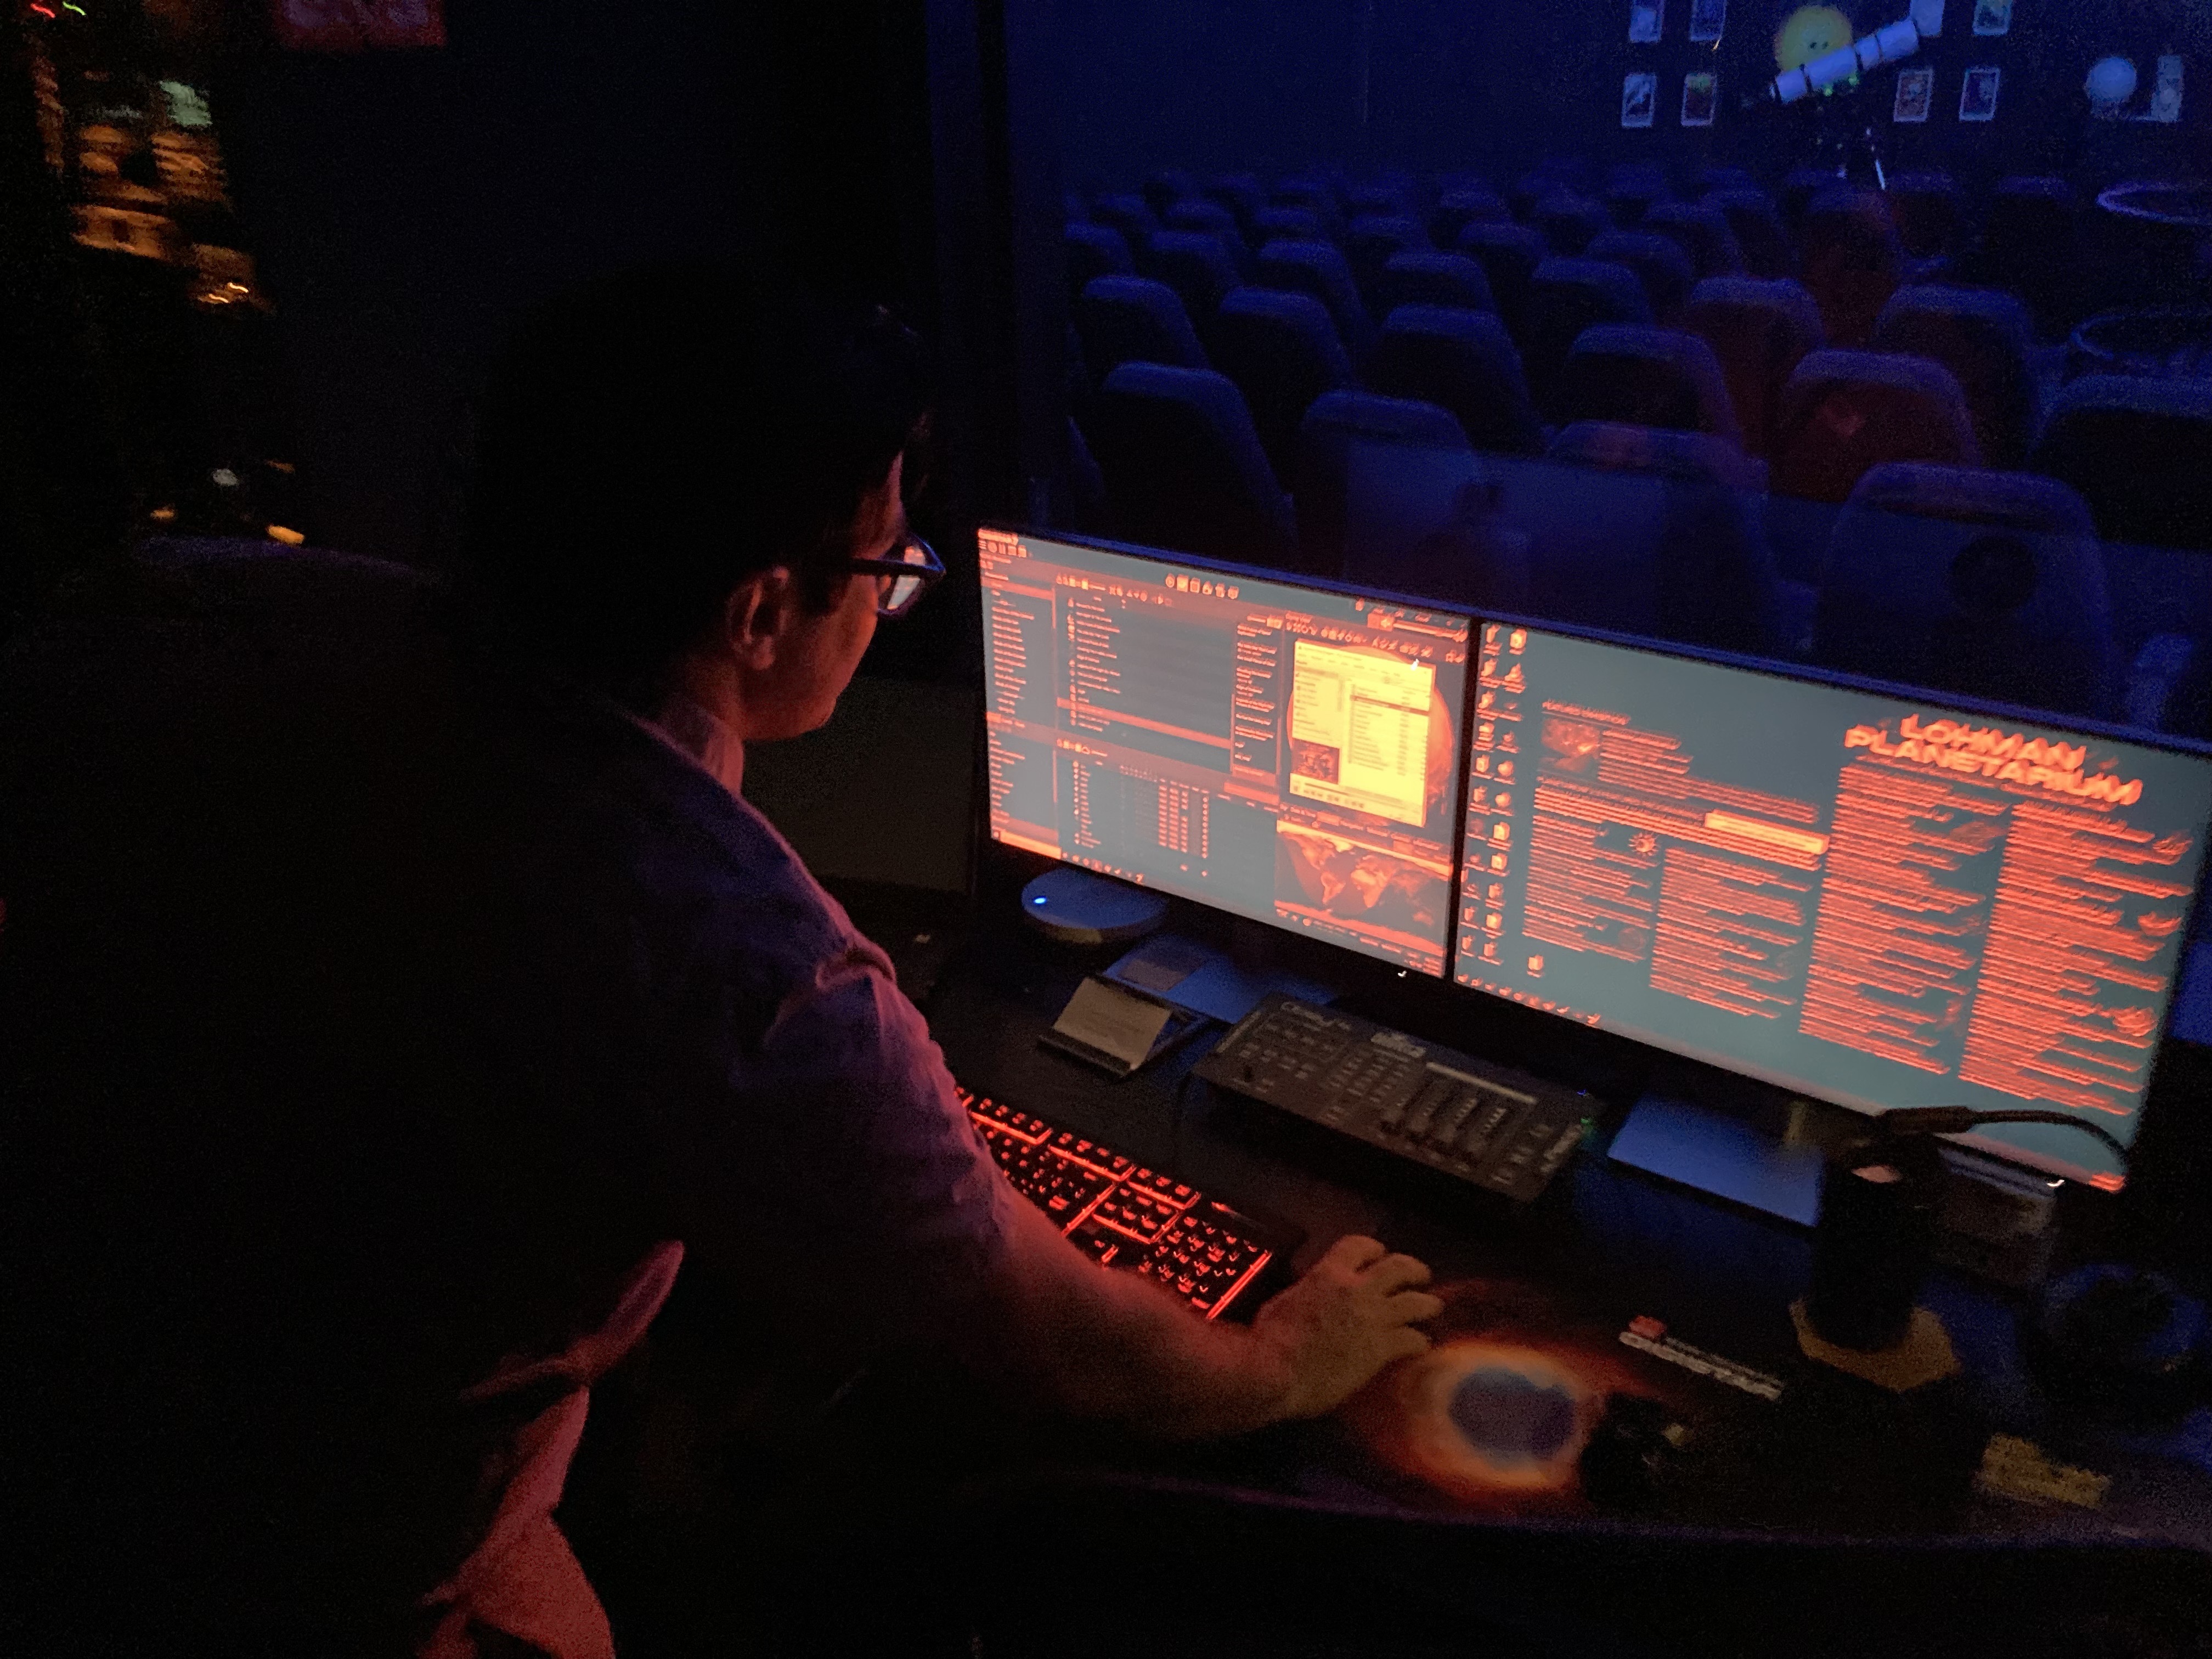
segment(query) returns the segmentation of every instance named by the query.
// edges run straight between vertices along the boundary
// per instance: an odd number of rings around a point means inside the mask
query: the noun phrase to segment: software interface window
[[[2212,804],[2212,767],[2201,758],[1638,650],[1484,623],[1480,625],[1455,978],[1468,984],[1849,1105],[2054,1105],[2087,1114],[2125,1141],[2133,1134],[2180,958]],[[1996,1151],[2116,1187],[2118,1166],[2090,1139],[2053,1126],[2015,1125],[1980,1132]]]
[[[1464,617],[1026,536],[984,531],[981,540],[991,824],[998,840],[1441,975],[1449,943],[1457,792],[1470,623]]]

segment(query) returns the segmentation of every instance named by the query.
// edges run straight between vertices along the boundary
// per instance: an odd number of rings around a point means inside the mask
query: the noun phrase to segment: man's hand
[[[1422,1288],[1432,1277],[1426,1266],[1408,1255],[1390,1253],[1376,1240],[1352,1234],[1339,1239],[1302,1279],[1259,1309],[1251,1328],[1255,1337],[1280,1354],[1290,1382],[1281,1415],[1297,1419],[1322,1415],[1342,1403],[1391,1362],[1426,1352],[1428,1337],[1413,1327],[1439,1314],[1443,1304]]]
[[[953,1334],[973,1362],[1002,1375],[1019,1395],[1079,1417],[1118,1422],[1154,1437],[1184,1440],[1245,1432],[1290,1418],[1319,1416],[1336,1407],[1391,1361],[1425,1352],[1429,1340],[1412,1326],[1440,1312],[1441,1300],[1419,1288],[1430,1281],[1428,1267],[1365,1237],[1340,1238],[1298,1282],[1261,1308],[1250,1327],[1204,1322],[1173,1293],[1136,1274],[1102,1270],[1066,1240],[1042,1210],[1018,1199],[1007,1216],[1012,1232],[974,1317]]]

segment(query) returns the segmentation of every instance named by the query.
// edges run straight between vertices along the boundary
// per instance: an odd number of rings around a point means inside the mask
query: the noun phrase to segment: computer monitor
[[[1425,605],[1159,553],[988,529],[981,533],[990,828],[994,839],[1442,976],[1449,948],[1469,618]]]
[[[1782,673],[1486,620],[1480,624],[1455,969],[1457,981],[1826,1100],[1867,1110],[1922,1104],[2062,1107],[2131,1140],[2180,965],[2212,811],[2212,758],[2086,733],[1948,698]],[[2058,1126],[2002,1125],[1966,1138],[2005,1158],[2110,1188],[2119,1185],[2118,1164],[2094,1138]]]

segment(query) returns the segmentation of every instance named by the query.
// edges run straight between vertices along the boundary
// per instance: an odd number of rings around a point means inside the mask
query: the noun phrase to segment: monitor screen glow
[[[1413,605],[1157,555],[986,529],[981,540],[991,833],[995,839],[1437,975],[1446,971],[1470,619]]]
[[[1486,622],[1480,624],[1454,975],[1459,982],[1846,1106],[2055,1106],[2087,1116],[2126,1143],[2132,1139],[2179,968],[2212,811],[2212,761],[2040,724],[1646,650]],[[2004,1157],[2113,1188],[2118,1164],[2095,1139],[2058,1126],[2005,1125],[1966,1138]]]

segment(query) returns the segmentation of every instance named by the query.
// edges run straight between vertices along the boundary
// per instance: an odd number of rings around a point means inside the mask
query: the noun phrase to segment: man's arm
[[[989,1325],[971,1358],[1069,1414],[1116,1422],[1168,1439],[1241,1432],[1280,1420],[1321,1415],[1338,1406],[1391,1361],[1425,1352],[1429,1340],[1413,1326],[1441,1311],[1442,1302],[1422,1289],[1431,1278],[1427,1267],[1366,1237],[1340,1237],[1301,1279],[1262,1306],[1250,1328],[1205,1322],[1185,1304],[1148,1279],[1103,1269],[1066,1240],[1041,1210],[1020,1202],[1004,1250],[988,1277]]]
[[[686,1239],[703,1271],[732,1273],[795,1310],[826,1305],[847,1310],[842,1326],[819,1333],[825,1352],[851,1340],[861,1352],[912,1340],[932,1343],[1027,1398],[1055,1409],[1174,1438],[1228,1433],[1330,1410],[1395,1358],[1424,1351],[1427,1339],[1411,1327],[1441,1310],[1422,1265],[1364,1238],[1341,1239],[1302,1280],[1261,1308],[1251,1328],[1208,1323],[1162,1287],[1096,1265],[1007,1182],[981,1142],[921,1017],[891,983],[878,954],[863,946],[831,964],[784,1006],[759,1048],[737,1062],[727,1111],[673,1159],[672,1180],[690,1194]]]

